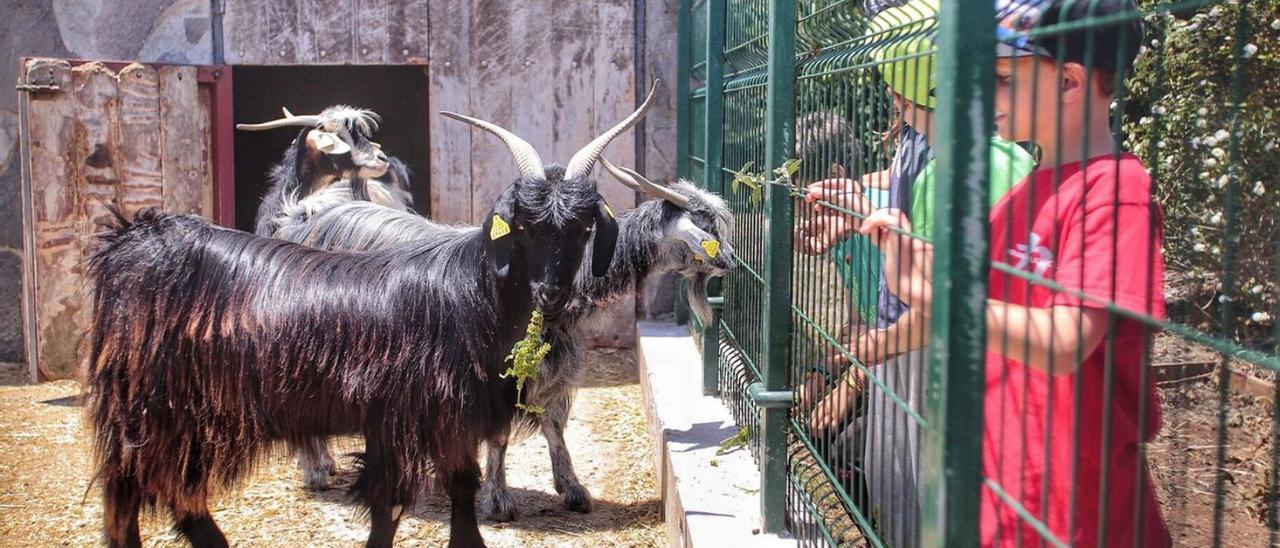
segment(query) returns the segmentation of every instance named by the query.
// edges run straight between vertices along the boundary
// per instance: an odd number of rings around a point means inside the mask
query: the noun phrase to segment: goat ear
[[[485,221],[482,229],[485,236],[489,241],[490,263],[499,278],[505,278],[509,274],[514,237],[513,232],[515,196],[510,188],[500,197],[491,214]]]
[[[618,237],[618,228],[616,218],[606,202],[602,197],[598,202],[595,218],[595,227],[592,254],[592,274],[597,277],[603,277],[607,273],[613,257]]]
[[[314,129],[309,132],[307,136],[307,143],[309,148],[326,155],[336,155],[347,154],[351,152],[350,146],[344,141],[340,135],[318,129]]]

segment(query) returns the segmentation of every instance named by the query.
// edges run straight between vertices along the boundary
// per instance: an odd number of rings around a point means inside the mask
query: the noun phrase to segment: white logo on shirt
[[[1016,261],[1013,267],[1022,270],[1030,270],[1039,276],[1044,276],[1053,265],[1054,253],[1048,248],[1039,244],[1043,240],[1038,234],[1030,233],[1028,244],[1018,244],[1008,251],[1009,256]],[[1028,269],[1030,265],[1034,265],[1034,269]]]

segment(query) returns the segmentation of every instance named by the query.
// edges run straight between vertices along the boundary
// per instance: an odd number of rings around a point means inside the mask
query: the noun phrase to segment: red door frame
[[[232,68],[228,65],[196,65],[198,85],[208,90],[210,95],[210,153],[213,187],[213,221],[220,225],[235,228],[235,185],[233,97],[232,87],[233,83]],[[134,62],[122,61],[97,61],[117,73]],[[68,61],[72,67],[96,61],[72,59]],[[153,66],[164,65],[164,63],[138,63]]]

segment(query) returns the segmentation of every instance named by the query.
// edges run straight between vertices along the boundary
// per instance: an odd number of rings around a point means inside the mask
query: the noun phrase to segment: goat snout
[[[737,261],[732,253],[726,253],[722,252],[714,259],[710,263],[714,268],[725,272],[734,270],[737,265]]]
[[[559,285],[540,283],[534,285],[534,296],[537,307],[545,313],[552,313],[557,312],[564,303],[568,295],[567,288]]]

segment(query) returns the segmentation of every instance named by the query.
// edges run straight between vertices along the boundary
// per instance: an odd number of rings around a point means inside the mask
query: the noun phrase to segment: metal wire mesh
[[[1280,407],[1276,289],[1280,279],[1280,239],[1272,213],[1280,210],[1258,177],[1274,176],[1275,134],[1268,86],[1280,85],[1280,65],[1254,42],[1260,30],[1280,30],[1276,5],[1245,1],[1140,2],[1140,7],[1067,17],[1068,4],[1013,0],[980,6],[979,0],[912,1],[726,1],[723,23],[708,19],[708,2],[691,5],[698,25],[723,25],[723,51],[694,57],[722,69],[723,87],[692,92],[691,176],[724,194],[738,220],[739,269],[724,281],[718,388],[757,458],[762,454],[761,412],[747,388],[762,379],[765,340],[789,336],[788,380],[796,395],[788,423],[786,500],[761,493],[765,504],[786,504],[789,530],[803,543],[911,546],[960,539],[999,545],[1149,545],[1171,538],[1188,545],[1258,544],[1280,540]],[[794,173],[771,173],[764,142],[774,128],[769,94],[770,7],[795,10]],[[960,59],[994,72],[977,89],[953,96],[939,94],[962,69],[935,61],[950,32],[938,12],[999,15],[1000,42],[1038,51],[1036,56],[996,59],[993,51],[966,51]],[[774,252],[764,244],[779,234],[794,234],[788,335],[768,331],[761,315],[772,289],[764,274]],[[891,255],[849,229],[885,207],[900,210],[902,247]],[[936,298],[929,306],[930,280],[951,280],[980,261],[987,300]],[[794,221],[769,224],[763,197],[777,184],[793,193]],[[987,322],[967,354],[949,320],[961,309]],[[1008,17],[1028,8],[1056,10],[1067,22],[1020,26]],[[956,386],[983,391],[974,410],[946,406]],[[1105,68],[1125,65],[1124,51],[1138,53],[1138,75],[1112,82]],[[942,520],[923,526],[943,482],[950,487]],[[981,483],[954,482],[938,473],[945,465],[981,475]],[[708,93],[723,99],[720,126],[706,128]],[[988,230],[963,230],[967,221],[990,209]],[[1118,30],[1137,21],[1146,25],[1141,43]],[[1217,208],[1215,217],[1184,225],[1207,202]],[[936,444],[976,448],[968,457],[936,449]],[[966,159],[954,155],[964,134],[974,143]],[[717,173],[698,171],[718,154]],[[1200,91],[1219,101],[1194,106]],[[1211,37],[1222,44],[1212,49],[1196,42]],[[958,422],[939,410],[972,416]],[[715,41],[704,29],[695,42]]]

